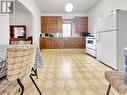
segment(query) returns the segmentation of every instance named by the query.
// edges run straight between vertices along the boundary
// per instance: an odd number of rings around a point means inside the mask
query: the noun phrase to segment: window
[[[72,36],[72,23],[63,23],[62,27],[63,33],[63,37],[68,37]]]

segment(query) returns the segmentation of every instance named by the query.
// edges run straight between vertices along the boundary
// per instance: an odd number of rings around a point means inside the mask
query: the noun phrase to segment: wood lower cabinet
[[[40,40],[40,49],[67,49],[71,48],[69,49],[74,48],[85,48],[85,38],[81,37],[69,37],[55,38],[45,38],[41,37]]]

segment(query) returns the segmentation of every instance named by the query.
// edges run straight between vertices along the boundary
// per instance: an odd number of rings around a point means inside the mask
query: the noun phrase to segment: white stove
[[[86,53],[87,53],[95,57],[96,57],[96,41],[95,37],[86,37]]]

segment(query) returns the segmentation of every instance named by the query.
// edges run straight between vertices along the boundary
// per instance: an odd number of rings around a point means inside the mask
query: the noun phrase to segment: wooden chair
[[[120,95],[127,95],[127,86],[124,81],[124,72],[116,71],[106,71],[105,74],[105,78],[109,83],[109,84],[106,95],[109,95],[111,87],[113,87],[116,92]]]
[[[35,67],[35,64],[34,64],[31,70],[32,70],[30,74],[30,78],[34,84],[38,91],[40,95],[41,95],[41,92],[39,88],[36,83],[32,77],[32,76],[36,76],[37,80],[38,78],[37,68],[33,68]],[[23,41],[23,45],[30,45],[32,43],[29,41]],[[17,45],[21,42],[19,41],[14,41],[13,40],[12,45]],[[35,59],[36,62],[34,63],[36,63],[38,59],[35,57],[36,61]],[[37,54],[37,50],[38,50],[36,46],[36,54]],[[33,70],[33,74],[32,72]],[[38,55],[36,55],[36,56],[37,56]]]
[[[19,89],[20,87],[20,95],[23,95],[24,91],[24,86],[21,81],[22,80],[26,77],[30,75],[32,67],[34,63],[35,59],[35,46],[30,46],[32,47],[22,47],[8,48],[7,51],[7,57],[6,64],[7,64],[6,68],[7,72],[6,70],[7,74],[6,77],[1,80],[0,83],[0,95],[17,95],[15,94],[19,93],[19,91],[15,89]],[[19,87],[18,85],[19,83]]]
[[[40,60],[40,61],[42,60],[35,57],[35,62],[31,70],[32,70],[30,76],[30,78],[34,84],[38,91],[40,95],[41,95],[41,92],[39,88],[34,80],[32,76],[36,76],[37,80],[38,78],[38,74],[36,66],[37,67],[35,64],[36,63],[37,65],[38,61],[36,60]],[[31,44],[31,41],[23,41],[23,44],[22,42],[21,46],[24,45],[22,46],[29,45]],[[20,41],[12,41],[11,45],[19,45]],[[37,53],[38,50],[37,46],[36,45],[36,57],[38,54],[37,55],[38,52]],[[40,63],[39,62],[39,64],[40,64]]]

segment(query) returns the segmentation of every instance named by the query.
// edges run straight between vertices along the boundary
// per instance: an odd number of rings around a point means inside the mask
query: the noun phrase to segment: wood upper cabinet
[[[75,17],[74,21],[75,27],[75,32],[88,32],[88,17]]]
[[[41,16],[41,32],[49,32],[58,33],[62,32],[62,16]]]

